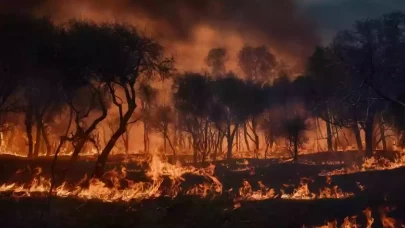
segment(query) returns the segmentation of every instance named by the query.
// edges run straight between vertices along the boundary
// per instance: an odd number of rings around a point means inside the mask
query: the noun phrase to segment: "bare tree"
[[[80,153],[83,149],[86,143],[89,142],[96,144],[92,135],[99,125],[107,116],[107,105],[104,96],[103,88],[98,88],[92,85],[87,88],[81,93],[75,90],[75,94],[73,94],[67,98],[67,103],[70,107],[74,114],[75,131],[70,138],[70,142],[71,140],[74,150],[71,157],[71,161],[73,162],[77,160]],[[95,118],[89,119],[89,115],[96,111],[102,112]],[[87,104],[83,104],[83,95],[84,96],[91,98],[85,101],[84,102]],[[81,95],[76,96],[77,93]],[[81,101],[77,101],[78,98]]]

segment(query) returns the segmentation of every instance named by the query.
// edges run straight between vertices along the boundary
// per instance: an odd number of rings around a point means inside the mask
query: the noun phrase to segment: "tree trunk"
[[[385,132],[384,125],[382,121],[382,117],[379,123],[379,128],[381,140],[384,152],[385,151],[387,151],[387,145],[385,136]]]
[[[183,136],[181,131],[179,131],[179,135],[178,137],[179,143],[179,147],[182,152],[185,148],[185,138]]]
[[[163,132],[164,147],[164,149],[163,147],[164,151],[165,155],[167,152],[167,141],[165,136],[166,134],[167,133]]]
[[[328,118],[329,120],[327,121],[326,122],[327,138],[327,143],[328,151],[333,151],[332,137],[332,133],[330,121],[329,116],[328,114]]]
[[[260,149],[260,141],[259,136],[257,132],[257,122],[255,117],[253,117],[251,121],[252,125],[251,129],[253,134],[254,140],[251,141],[254,141],[255,147],[254,151],[255,157],[255,158],[259,158],[258,153]]]
[[[295,163],[298,159],[298,136],[294,138],[294,143],[293,141],[294,145],[294,157],[293,159]]]
[[[119,127],[115,133],[113,133],[113,134],[102,151],[96,162],[96,164],[94,172],[94,176],[98,178],[102,177],[104,173],[104,169],[108,156],[121,136],[125,133],[128,122],[136,108],[135,97],[134,91],[132,89],[132,97],[131,99],[127,98],[128,108],[124,115],[123,113],[122,115],[122,106],[118,105],[120,112],[120,122]],[[113,97],[115,100],[115,95],[112,91]],[[118,104],[117,103],[116,100],[114,103]],[[112,90],[111,87],[110,90]]]
[[[251,152],[251,149],[250,148],[247,133],[248,135],[246,124],[247,123],[243,124],[244,138],[246,146],[248,151]]]
[[[17,132],[13,126],[10,131],[11,131],[10,133],[10,137],[8,138],[7,147],[8,150],[13,151],[13,146],[15,142],[14,141],[15,137],[17,134]]]
[[[336,142],[336,151],[338,151],[338,147],[343,145],[340,143],[339,134],[339,130],[337,126],[334,127],[334,128],[336,136],[335,138]]]
[[[232,159],[232,153],[233,141],[230,135],[228,135],[227,138],[227,158],[228,164]]]
[[[230,163],[232,159],[232,155],[233,143],[235,135],[238,131],[239,129],[237,125],[235,124],[234,128],[232,131],[231,128],[232,126],[230,122],[228,122],[227,125],[227,131],[225,137],[226,135],[227,141],[227,162]]]
[[[80,138],[74,147],[74,150],[71,157],[71,162],[74,162],[78,160],[78,157],[84,146],[87,140],[85,138],[81,138],[81,140]]]
[[[358,151],[362,151],[363,150],[363,146],[361,138],[360,130],[358,126],[357,122],[352,125],[352,128],[355,135]]]
[[[41,143],[41,129],[39,125],[38,127],[38,123],[37,121],[36,134],[36,139],[35,144],[33,157],[38,157]]]
[[[149,132],[147,123],[144,120],[143,124],[144,122],[144,151],[145,153],[149,153]]]
[[[220,151],[222,150],[223,136],[220,130],[218,130],[218,135],[216,136],[218,136],[214,150],[214,154],[213,159],[215,162],[217,159],[217,155],[219,150]]]
[[[120,125],[119,129],[113,134],[101,153],[98,158],[96,164],[93,177],[99,178],[103,176],[104,172],[105,163],[106,163],[109,153],[110,153],[121,136],[121,135],[125,133],[125,125]]]
[[[129,154],[129,130],[126,130],[124,143],[125,149],[125,154]]]
[[[359,152],[362,151],[363,151],[363,146],[361,138],[360,130],[358,124],[358,120],[355,107],[353,106],[352,110],[351,110],[353,118],[353,121],[352,128],[354,132],[357,144],[357,148]]]
[[[176,159],[176,152],[174,147],[168,135],[166,133],[165,138],[166,138],[168,143],[169,143],[169,145],[172,150],[174,158],[174,162]]]
[[[370,157],[369,158],[373,156],[373,134],[374,114],[371,112],[370,111],[366,120],[365,127],[364,132],[365,130],[365,135],[366,151],[365,153],[366,157]]]
[[[28,157],[31,158],[33,157],[33,143],[32,126],[32,116],[30,111],[29,110],[26,114],[25,121],[25,125],[27,137],[28,143]]]
[[[50,142],[49,137],[44,126],[43,125],[41,130],[42,132],[42,136],[44,140],[46,147],[46,156],[50,156],[52,151],[52,147]]]
[[[269,147],[269,144],[271,143],[267,142],[266,145],[266,147],[264,155],[264,159],[267,159],[267,155]]]
[[[201,162],[204,162],[202,163],[206,162],[207,154],[208,153],[203,152],[202,154],[202,158]]]
[[[202,156],[202,162],[205,162],[206,161],[206,157],[208,153],[209,148],[208,145],[208,120],[207,118],[205,122],[204,137],[204,150],[201,152],[203,153]]]
[[[195,137],[193,137],[193,146],[192,144],[193,152],[193,164],[196,165],[198,161],[198,156],[197,143],[197,139],[196,141]]]
[[[268,150],[270,147],[270,153],[272,153],[273,143],[274,138],[272,133],[271,132],[268,136],[267,148],[266,149],[265,155],[265,159],[267,159]]]
[[[255,154],[256,158],[260,157],[257,155],[259,155],[258,153],[260,148],[259,147],[259,137],[257,133],[255,127],[253,133],[254,134],[255,142],[255,152],[254,150]]]
[[[218,141],[214,146],[213,153],[213,157],[212,158],[214,162],[217,160],[217,154],[219,146],[219,138]]]

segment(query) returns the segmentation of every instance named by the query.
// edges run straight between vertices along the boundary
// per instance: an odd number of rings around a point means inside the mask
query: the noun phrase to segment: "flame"
[[[235,202],[242,200],[250,201],[263,200],[277,198],[295,200],[308,200],[330,198],[340,199],[354,196],[354,193],[349,192],[345,192],[337,186],[326,187],[319,189],[319,194],[310,191],[308,185],[309,182],[313,182],[313,180],[309,178],[301,178],[299,186],[293,190],[291,194],[286,193],[286,189],[280,189],[279,194],[272,188],[266,186],[260,181],[258,182],[259,190],[254,191],[248,181],[244,180],[241,187],[239,189],[239,195]],[[330,184],[330,180],[328,178],[326,183]],[[285,184],[284,187],[290,187],[290,185]]]
[[[274,189],[266,187],[260,180],[258,183],[260,187],[260,189],[256,191],[253,191],[251,186],[247,180],[243,181],[242,185],[239,189],[239,196],[244,200],[262,200],[269,199],[277,197],[278,196],[276,195]]]
[[[335,220],[327,222],[327,224],[322,226],[318,226],[314,228],[335,228],[339,227],[337,225],[337,220]]]
[[[54,188],[52,193],[57,196],[62,197],[72,197],[86,200],[95,199],[105,202],[112,202],[138,200],[152,198],[156,198],[162,196],[175,198],[178,194],[194,195],[201,197],[216,196],[222,194],[222,184],[214,174],[215,166],[212,164],[205,168],[196,168],[192,166],[182,166],[179,164],[170,164],[162,159],[159,155],[153,154],[149,161],[149,167],[146,172],[149,181],[145,182],[136,182],[127,178],[128,169],[122,166],[120,170],[114,169],[109,171],[104,174],[102,179],[90,178],[86,175],[76,184],[72,184],[65,182]],[[238,193],[234,200],[236,207],[240,207],[239,201],[253,201],[278,198],[293,200],[307,200],[329,198],[339,199],[354,196],[354,194],[349,192],[345,192],[337,186],[331,186],[331,177],[326,177],[326,183],[330,186],[319,189],[319,193],[311,192],[307,184],[314,182],[312,178],[301,178],[300,183],[297,188],[293,189],[292,193],[287,193],[286,189],[281,189],[278,191],[265,185],[262,181],[258,182],[259,190],[253,190],[251,185],[247,180],[243,181],[242,185],[239,189]],[[16,182],[0,185],[0,192],[12,192],[12,197],[28,197],[34,195],[44,195],[49,192],[51,185],[51,179],[42,176],[42,170],[39,166],[32,171],[32,180],[28,183],[20,183]],[[182,184],[186,181],[184,177],[187,174],[203,177],[203,183],[197,184],[185,190]],[[170,180],[170,185],[167,189],[163,184],[165,178]],[[291,187],[293,185],[284,184],[285,188]],[[18,169],[18,173],[23,172]],[[359,186],[365,187],[358,183]]]
[[[201,197],[217,196],[222,194],[223,190],[222,183],[214,174],[215,166],[212,164],[205,168],[198,168],[191,166],[181,166],[179,163],[171,164],[166,161],[159,155],[155,153],[148,158],[127,158],[127,162],[135,161],[140,162],[148,161],[149,167],[146,172],[149,181],[143,182],[138,182],[127,179],[128,170],[122,166],[120,170],[114,169],[105,173],[102,179],[89,178],[85,175],[82,180],[74,184],[65,182],[54,188],[52,193],[57,196],[62,197],[73,197],[86,200],[91,199],[97,199],[106,202],[110,202],[139,200],[163,196],[168,197],[175,197],[179,194],[193,195]],[[354,193],[344,191],[338,186],[332,184],[331,176],[342,174],[342,170],[336,170],[329,172],[324,172],[319,175],[326,176],[326,182],[327,186],[320,188],[319,191],[311,191],[309,185],[314,182],[311,178],[301,178],[297,187],[287,184],[282,188],[277,190],[266,185],[261,181],[258,182],[259,189],[254,190],[248,180],[243,181],[234,198],[235,207],[240,207],[239,201],[254,201],[278,198],[292,200],[309,200],[329,198],[340,199],[354,196]],[[11,192],[13,197],[28,197],[34,195],[44,195],[48,193],[51,185],[51,179],[42,176],[42,168],[37,168],[32,171],[32,178],[30,182],[26,183],[21,183],[15,182],[9,183],[5,183],[0,186],[0,192]],[[392,169],[400,167],[405,164],[405,157],[403,156],[392,162],[384,158],[378,159],[365,159],[361,167],[347,170],[343,173],[363,172],[369,170],[377,170]],[[189,174],[203,177],[203,181],[190,187],[185,187],[185,174]],[[251,175],[254,175],[254,167],[249,165],[248,160],[244,160],[238,163],[247,167],[231,171],[250,170]],[[358,181],[357,185],[362,192],[366,188]],[[169,180],[170,183],[163,184],[165,180]],[[18,169],[17,173],[23,172]]]
[[[394,161],[391,161],[387,159],[382,157],[378,159],[374,158],[375,157],[369,158],[365,158],[361,166],[353,165],[352,166],[340,169],[336,169],[331,171],[323,171],[318,175],[323,176],[330,176],[339,175],[350,174],[360,172],[372,171],[383,170],[390,170],[399,168],[405,166],[405,155],[401,155],[398,159],[397,157]]]
[[[342,223],[340,227],[341,228],[358,228],[363,227],[357,223],[357,216],[348,216],[347,218],[346,216]],[[315,226],[315,228],[339,228],[337,220],[331,220],[333,221],[328,221],[325,225],[319,226]]]
[[[365,208],[367,209],[363,210],[363,214],[366,216],[367,222],[366,228],[371,228],[373,223],[374,223],[374,218],[372,216],[372,212],[370,208]]]
[[[386,214],[396,209],[385,206],[383,206],[379,208],[380,218],[382,225],[383,228],[390,228],[401,227],[405,227],[405,224],[404,224],[397,220],[389,216]]]
[[[86,200],[95,199],[105,202],[117,202],[122,201],[127,202],[133,200],[139,200],[163,196],[170,197],[176,197],[183,189],[179,186],[186,180],[182,177],[186,174],[202,176],[207,182],[203,184],[195,186],[192,189],[185,191],[185,194],[206,197],[209,193],[214,194],[222,194],[222,185],[218,179],[213,175],[215,166],[210,164],[210,167],[198,169],[194,167],[182,167],[178,165],[172,165],[163,161],[155,154],[151,160],[147,175],[151,181],[147,182],[136,182],[126,179],[127,171],[124,166],[119,172],[115,169],[104,173],[104,179],[109,180],[110,184],[99,179],[93,178],[88,179],[86,174],[79,182],[72,186],[65,182],[53,189],[53,194],[59,197],[72,197]],[[15,183],[4,184],[0,186],[0,192],[12,192],[12,196],[16,198],[23,197],[29,197],[33,195],[43,195],[49,192],[51,185],[51,179],[41,176],[42,171],[41,167],[34,170],[33,179],[28,183]],[[167,191],[163,191],[162,186],[165,176],[171,180],[171,188]],[[87,187],[85,183],[89,183]]]
[[[374,223],[374,219],[372,216],[372,212],[371,208],[367,208],[363,210],[364,217],[365,216],[367,221],[365,226],[361,225],[357,223],[357,215],[345,217],[340,227],[343,228],[357,228],[362,227],[371,228]],[[405,227],[405,225],[399,221],[391,217],[387,217],[387,213],[395,209],[385,206],[381,206],[379,209],[381,223],[382,227],[386,228]],[[326,224],[321,226],[315,226],[315,228],[339,228],[338,223],[336,219],[334,219],[334,220],[326,222]],[[306,227],[305,225],[302,227]]]
[[[0,155],[7,155],[24,158],[28,158],[28,155],[26,154],[22,154],[15,151],[6,150],[0,149]],[[98,151],[94,148],[91,149],[83,151],[78,155],[80,156],[93,156],[99,154],[99,151]],[[64,148],[62,148],[60,153],[58,154],[61,156],[70,156],[73,154],[73,150],[71,151],[69,151]],[[38,157],[50,157],[46,155],[47,154],[43,152],[38,154]]]

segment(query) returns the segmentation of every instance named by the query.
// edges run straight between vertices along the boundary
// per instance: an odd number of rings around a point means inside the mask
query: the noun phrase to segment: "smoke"
[[[265,44],[281,59],[292,67],[302,68],[306,59],[311,53],[313,48],[320,40],[317,33],[316,26],[310,18],[300,12],[294,0],[180,0],[46,0],[15,0],[2,3],[1,9],[24,11],[38,15],[50,16],[56,22],[63,22],[71,18],[90,19],[97,22],[108,21],[123,21],[136,25],[140,30],[157,37],[168,50],[176,59],[178,66],[181,70],[200,70],[204,66],[204,59],[210,48],[221,47],[227,48],[231,56],[235,56],[244,44],[255,45]],[[237,68],[236,60],[232,58],[228,68]]]

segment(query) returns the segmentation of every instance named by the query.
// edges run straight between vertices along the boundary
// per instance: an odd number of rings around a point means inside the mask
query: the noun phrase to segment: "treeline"
[[[258,157],[258,152],[264,150],[265,157],[275,141],[281,138],[285,140],[285,149],[291,152],[295,160],[298,155],[298,148],[307,142],[308,138],[306,133],[310,130],[318,133],[320,127],[319,120],[325,124],[325,138],[327,150],[332,151],[345,146],[351,146],[352,140],[359,151],[365,150],[365,155],[371,157],[379,144],[383,150],[389,150],[388,141],[402,148],[405,141],[404,132],[405,46],[405,15],[400,12],[394,12],[375,19],[367,19],[356,22],[352,29],[339,32],[328,46],[316,48],[308,61],[304,74],[290,81],[286,75],[285,66],[276,59],[265,46],[255,47],[245,46],[237,56],[241,74],[238,78],[232,73],[226,73],[227,50],[221,48],[213,49],[209,52],[206,60],[210,70],[206,75],[196,74],[186,74],[176,80],[174,94],[174,102],[176,110],[181,117],[180,125],[187,134],[192,136],[194,159],[196,161],[198,154],[202,154],[202,160],[207,157],[207,153],[217,153],[218,149],[214,145],[219,140],[217,147],[221,147],[223,137],[227,144],[226,157],[230,159],[233,150],[238,150],[239,143],[234,141],[241,131],[247,150],[252,152],[254,157]],[[346,134],[352,137],[349,140]],[[258,142],[263,139],[264,143]]]
[[[405,15],[399,11],[378,18],[358,21],[352,29],[338,33],[329,46],[317,48],[309,59],[305,73],[291,81],[287,65],[279,62],[266,46],[244,46],[237,55],[240,70],[231,73],[226,67],[229,57],[225,48],[213,48],[206,56],[207,69],[205,73],[176,73],[173,59],[165,57],[163,47],[154,39],[141,34],[131,25],[115,23],[98,24],[82,21],[73,21],[57,26],[47,19],[8,15],[1,16],[0,27],[2,38],[0,45],[0,108],[2,149],[6,150],[12,147],[15,128],[23,126],[25,133],[26,150],[29,157],[36,157],[43,150],[49,155],[61,152],[62,144],[73,151],[72,162],[89,144],[101,151],[97,162],[95,175],[101,175],[108,156],[117,144],[123,142],[126,153],[133,135],[140,135],[130,127],[135,123],[141,123],[143,130],[144,152],[150,152],[150,134],[158,132],[163,140],[165,153],[171,151],[175,157],[180,151],[192,151],[194,162],[215,159],[224,152],[229,161],[235,151],[241,151],[241,144],[256,158],[262,153],[266,158],[280,139],[285,143],[284,147],[297,159],[299,148],[308,141],[307,132],[320,130],[319,120],[325,124],[327,150],[336,150],[345,143],[338,136],[348,131],[352,133],[359,151],[365,150],[367,156],[371,156],[378,143],[387,149],[386,137],[395,137],[396,145],[403,145],[405,125],[404,117],[405,99]],[[169,77],[173,79],[171,104],[160,104],[157,98],[159,92],[151,82],[155,80],[163,80]],[[109,125],[111,133],[108,137],[99,135],[101,124]]]

